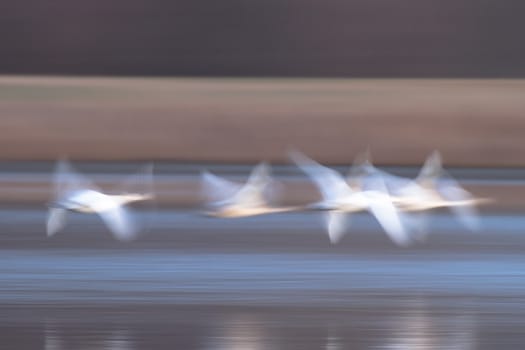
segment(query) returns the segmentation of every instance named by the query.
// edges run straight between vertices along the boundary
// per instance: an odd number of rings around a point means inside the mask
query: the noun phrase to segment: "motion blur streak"
[[[370,146],[376,165],[419,165],[432,150],[441,150],[447,166],[476,167],[523,167],[525,150],[523,139],[525,100],[525,79],[492,80],[428,79],[237,79],[219,78],[215,79],[145,78],[0,77],[0,129],[3,133],[0,143],[0,160],[53,161],[67,154],[72,161],[92,160],[120,161],[125,160],[203,162],[256,164],[261,161],[287,162],[286,150],[294,146],[323,164],[348,164],[357,153]]]
[[[0,348],[60,350],[114,349],[118,350],[195,349],[293,349],[302,350],[383,349],[418,350],[437,349],[521,349],[525,343],[525,205],[524,80],[284,79],[235,79],[16,77],[0,77]],[[399,248],[382,231],[374,215],[352,213],[351,224],[335,246],[327,240],[321,214],[315,211],[271,213],[259,196],[265,191],[267,180],[234,189],[247,192],[214,204],[247,204],[266,214],[233,219],[211,218],[202,214],[200,173],[206,170],[236,184],[246,184],[251,170],[262,160],[271,165],[281,199],[271,206],[280,209],[308,205],[321,199],[315,185],[286,157],[291,146],[343,175],[354,157],[369,146],[377,169],[413,180],[431,150],[441,150],[447,169],[465,192],[495,201],[479,207],[479,232],[468,231],[448,210],[436,210],[429,218],[427,238]],[[105,193],[121,193],[118,184],[145,162],[153,162],[156,201],[128,205],[140,228],[134,241],[118,242],[98,216],[71,213],[64,229],[46,237],[46,205],[52,197],[52,173],[55,160],[66,156]]]
[[[131,349],[199,349],[252,348],[321,349],[325,348],[402,349],[491,349],[496,343],[512,348],[523,343],[525,268],[525,238],[522,234],[524,218],[489,215],[482,216],[482,232],[467,232],[447,214],[434,217],[431,236],[426,243],[406,248],[395,247],[378,229],[370,216],[356,214],[353,229],[336,247],[327,243],[317,216],[304,213],[261,216],[221,222],[191,213],[165,210],[155,215],[150,232],[134,242],[125,245],[108,237],[102,224],[93,216],[74,216],[70,232],[59,233],[50,241],[44,233],[45,210],[25,211],[0,211],[0,230],[10,233],[3,236],[4,246],[11,246],[0,251],[2,258],[0,296],[1,304],[0,335],[17,349],[47,347],[74,349],[127,347]],[[25,218],[13,227],[7,217]]]

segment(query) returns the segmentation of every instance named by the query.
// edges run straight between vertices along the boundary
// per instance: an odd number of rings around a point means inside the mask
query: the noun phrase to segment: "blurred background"
[[[23,0],[0,5],[0,254],[4,263],[0,267],[0,334],[7,349],[375,349],[517,349],[523,344],[525,281],[524,197],[525,161],[525,46],[519,36],[525,28],[523,1],[425,0],[225,1],[52,1]],[[414,176],[430,151],[441,150],[445,166],[473,195],[495,199],[481,209],[482,231],[469,233],[445,210],[433,216],[430,239],[407,248],[395,247],[368,214],[356,214],[346,237],[337,245],[330,245],[318,213],[294,213],[233,220],[202,218],[199,173],[206,169],[230,179],[243,181],[258,161],[270,161],[281,189],[281,204],[304,204],[318,199],[317,191],[286,157],[289,149],[299,149],[315,159],[345,173],[357,154],[369,148],[375,164],[399,175]],[[45,233],[46,204],[51,198],[51,176],[56,159],[66,157],[105,189],[115,188],[123,177],[148,162],[155,162],[156,205],[136,208],[144,233],[133,243],[116,242],[96,216],[72,215],[66,229],[48,240]]]

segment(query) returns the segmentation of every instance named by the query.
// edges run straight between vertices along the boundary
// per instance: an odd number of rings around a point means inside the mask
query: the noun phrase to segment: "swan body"
[[[269,194],[273,188],[273,181],[270,175],[270,170],[267,164],[261,163],[254,168],[250,176],[245,184],[239,184],[222,178],[208,172],[202,173],[202,189],[206,202],[207,209],[205,213],[210,216],[225,218],[234,218],[260,215],[291,211],[296,209],[293,207],[274,207],[270,205]]]
[[[99,215],[117,239],[122,240],[129,240],[135,237],[137,231],[129,212],[125,206],[132,202],[147,200],[152,198],[152,193],[132,193],[110,194],[103,193],[100,189],[84,177],[76,173],[68,163],[64,161],[60,161],[57,166],[55,177],[55,198],[49,205],[49,212],[47,222],[47,236],[53,236],[65,226],[66,212],[73,212]],[[148,168],[148,174],[151,175],[151,168]]]
[[[325,216],[328,235],[332,243],[337,243],[345,233],[346,227],[346,220],[349,213],[367,210],[374,216],[388,235],[396,244],[405,245],[409,244],[409,237],[407,233],[396,208],[387,190],[386,185],[381,176],[370,180],[366,190],[356,190],[352,188],[343,176],[336,171],[320,164],[298,152],[294,151],[289,153],[292,160],[315,184],[322,196],[322,200],[307,207],[308,209],[328,211]]]

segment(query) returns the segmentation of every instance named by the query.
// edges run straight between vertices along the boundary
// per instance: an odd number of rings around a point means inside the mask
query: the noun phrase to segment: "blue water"
[[[102,251],[77,249],[73,251],[55,250],[38,250],[0,251],[3,263],[0,267],[0,303],[84,303],[88,302],[117,303],[127,302],[188,304],[193,303],[216,304],[278,304],[311,303],[323,305],[342,305],[360,300],[370,295],[412,296],[417,295],[441,296],[454,295],[477,297],[500,297],[525,298],[525,256],[514,254],[484,254],[460,253],[448,254],[427,252],[399,254],[268,254],[258,253],[198,254],[164,250],[140,251]]]
[[[521,349],[525,342],[525,220],[519,215],[490,215],[482,217],[483,230],[478,233],[465,232],[451,217],[440,213],[434,218],[430,240],[405,248],[395,247],[367,215],[355,215],[348,235],[335,247],[328,243],[318,216],[302,214],[250,218],[232,221],[207,219],[190,212],[161,212],[156,214],[148,232],[132,243],[115,242],[96,216],[72,216],[65,231],[48,240],[43,231],[45,213],[40,211],[0,211],[0,245],[0,349],[43,349],[47,350],[106,349],[128,350],[147,349],[330,349]]]

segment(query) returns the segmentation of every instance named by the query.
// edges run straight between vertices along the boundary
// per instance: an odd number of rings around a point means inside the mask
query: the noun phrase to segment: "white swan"
[[[333,244],[338,242],[345,232],[348,213],[366,210],[372,213],[392,240],[398,245],[407,245],[410,240],[387,190],[386,185],[382,177],[378,176],[368,181],[366,190],[353,190],[344,177],[335,170],[325,167],[297,151],[293,151],[288,154],[293,162],[308,175],[318,188],[322,196],[322,200],[308,206],[309,209],[318,210],[326,210],[326,224],[330,240]]]
[[[206,214],[211,216],[227,218],[243,217],[274,213],[290,211],[295,210],[295,207],[274,207],[270,205],[270,192],[276,188],[270,175],[270,167],[265,163],[259,163],[253,170],[246,183],[242,184],[236,183],[219,177],[206,171],[202,173],[202,193],[205,200],[207,209]]]
[[[59,161],[57,165],[54,180],[54,199],[49,205],[49,212],[47,222],[47,235],[52,236],[64,227],[67,211],[98,214],[109,228],[118,240],[129,240],[135,238],[137,231],[136,225],[132,221],[129,212],[124,206],[131,202],[153,199],[153,194],[149,192],[142,193],[134,192],[125,192],[118,194],[106,194],[85,177],[75,172],[67,161]],[[142,172],[128,179],[127,183],[131,184],[140,178],[144,178],[151,184],[152,168],[150,164]]]
[[[376,168],[367,159],[354,166],[349,177],[349,183],[358,183],[365,188],[370,180],[380,176],[384,179],[389,193],[393,198],[394,203],[398,209],[404,212],[415,213],[419,219],[415,222],[419,225],[425,225],[425,211],[438,208],[446,207],[451,209],[461,223],[471,230],[478,230],[480,225],[476,205],[490,201],[483,198],[475,198],[467,191],[443,169],[440,155],[436,150],[426,160],[418,176],[414,179],[399,177]],[[412,219],[417,218],[412,215]]]

